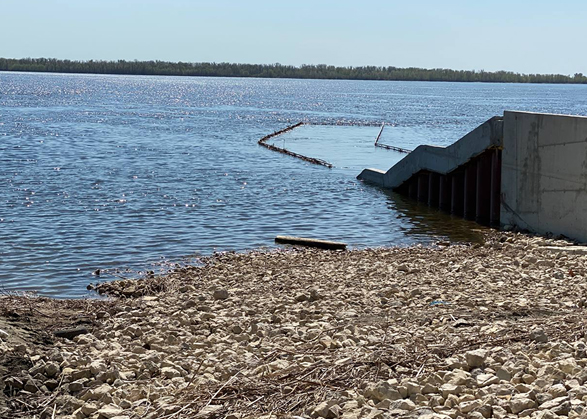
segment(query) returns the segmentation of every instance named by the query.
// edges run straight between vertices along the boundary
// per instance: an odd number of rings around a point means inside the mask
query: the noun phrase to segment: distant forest
[[[573,76],[554,74],[523,74],[506,71],[491,72],[471,70],[464,70],[409,68],[371,66],[353,67],[339,67],[327,65],[311,65],[293,66],[277,64],[266,65],[221,63],[194,63],[154,61],[127,61],[123,60],[113,61],[77,61],[41,58],[9,59],[0,57],[0,71],[46,72],[137,75],[203,76],[314,79],[382,80],[394,81],[430,81],[475,82],[534,83],[576,83],[587,84],[587,77],[578,72]]]

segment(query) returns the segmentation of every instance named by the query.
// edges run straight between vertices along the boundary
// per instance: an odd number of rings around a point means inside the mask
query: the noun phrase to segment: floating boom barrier
[[[334,167],[332,164],[324,160],[306,156],[293,152],[284,148],[282,148],[266,143],[270,139],[292,130],[305,124],[303,122],[299,122],[299,123],[292,125],[268,135],[262,138],[258,141],[258,144],[270,150],[278,152],[306,161],[310,163],[324,166],[330,168]]]
[[[382,134],[383,130],[385,126],[385,123],[383,123],[380,130],[378,134],[374,145],[378,147],[399,152],[408,154],[412,151],[404,148],[383,144],[379,144],[379,140]]]

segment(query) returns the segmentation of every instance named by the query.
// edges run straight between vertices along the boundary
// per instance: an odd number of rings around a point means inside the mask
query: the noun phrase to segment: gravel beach
[[[386,248],[347,251],[293,250],[220,254],[203,260],[203,265],[183,268],[162,277],[99,284],[98,291],[109,296],[106,300],[64,300],[8,295],[0,298],[1,417],[122,419],[141,418],[491,418],[528,418],[587,417],[587,352],[585,311],[587,307],[587,249],[567,241],[495,231],[485,233],[484,244],[441,244],[432,247]]]

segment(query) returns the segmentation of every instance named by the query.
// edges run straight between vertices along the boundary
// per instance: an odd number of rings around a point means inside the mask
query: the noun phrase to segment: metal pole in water
[[[383,122],[380,130],[378,135],[377,136],[375,143],[375,145],[377,145],[380,138],[382,134],[385,124],[385,122]]]

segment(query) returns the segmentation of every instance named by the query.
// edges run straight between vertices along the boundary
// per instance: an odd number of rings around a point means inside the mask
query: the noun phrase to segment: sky
[[[300,65],[305,64],[325,64],[341,66],[381,66],[443,68],[492,71],[505,70],[526,73],[587,73],[587,55],[584,50],[587,37],[587,2],[576,0],[547,1],[503,0],[486,1],[442,0],[353,0],[290,0],[17,0],[0,0],[0,57],[9,58],[41,57],[78,60],[153,60],[195,62],[221,62]]]

